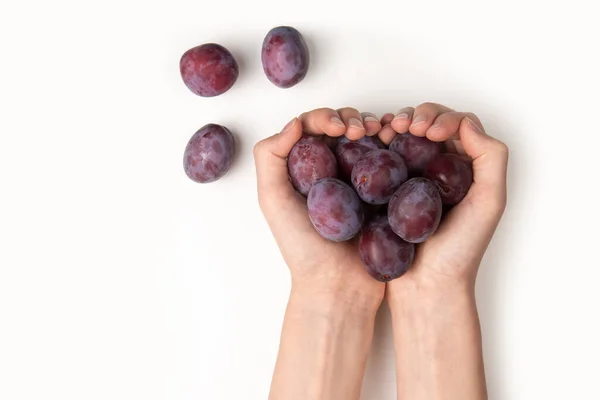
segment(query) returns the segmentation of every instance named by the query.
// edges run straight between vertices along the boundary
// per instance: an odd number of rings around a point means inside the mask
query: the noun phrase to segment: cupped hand
[[[281,132],[257,143],[254,150],[257,178],[259,204],[286,263],[291,271],[292,285],[318,294],[323,293],[331,294],[350,302],[378,306],[384,297],[385,285],[372,279],[364,269],[355,241],[336,243],[322,238],[313,227],[308,216],[306,198],[295,190],[288,178],[287,157],[295,143],[305,134],[325,135],[333,138],[345,135],[354,141],[366,135],[371,136],[377,134],[381,128],[380,122],[370,113],[359,113],[356,109],[346,108],[337,110],[322,108],[305,113],[289,122]]]
[[[506,205],[506,180],[508,157],[508,149],[505,144],[486,134],[478,117],[471,113],[457,112],[442,105],[431,103],[424,103],[416,108],[408,107],[401,110],[394,116],[387,113],[382,119],[383,127],[378,137],[388,145],[397,134],[409,132],[414,135],[428,138],[433,141],[444,142],[447,150],[458,154],[472,161],[473,173],[473,183],[464,199],[445,216],[435,234],[426,241],[419,245],[412,268],[401,278],[392,282],[390,286],[399,285],[409,282],[419,285],[443,282],[466,284],[469,288],[473,287],[480,262],[500,220]]]

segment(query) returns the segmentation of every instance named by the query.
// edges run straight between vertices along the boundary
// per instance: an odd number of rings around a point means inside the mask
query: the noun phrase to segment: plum
[[[353,167],[358,160],[371,150],[384,149],[385,147],[381,141],[375,137],[365,136],[359,140],[353,141],[344,136],[339,139],[339,140],[335,149],[336,158],[340,169],[341,176],[345,179],[350,179]]]
[[[428,164],[439,154],[442,153],[442,148],[441,143],[431,141],[425,137],[418,137],[408,133],[397,135],[390,144],[389,149],[401,155],[406,162],[410,175],[414,177],[420,175]]]
[[[276,86],[282,88],[289,88],[297,84],[304,79],[308,71],[309,63],[309,52],[301,33],[294,28],[286,26],[280,26],[269,31],[263,42],[261,58],[264,71],[268,79]]]
[[[351,176],[351,181],[359,196],[364,202],[377,205],[389,203],[390,199],[398,187],[407,180],[408,174],[405,162],[400,155],[394,152],[383,149],[370,151],[354,165]]]
[[[442,213],[442,202],[436,185],[431,181],[427,179],[418,177],[409,180],[399,187],[392,197],[388,206],[388,219],[391,229],[399,236],[406,241],[412,243],[420,243],[424,241],[436,231],[439,225]]]
[[[238,64],[230,52],[224,47],[218,44],[212,43],[208,43],[190,49],[183,54],[180,61],[180,73],[185,84],[194,94],[204,97],[212,97],[220,95],[224,93],[232,87],[236,81],[238,76]]]
[[[189,178],[198,183],[207,183],[215,181],[221,178],[229,169],[233,160],[235,149],[235,141],[233,135],[226,127],[216,124],[207,124],[196,132],[189,141],[185,149],[183,162],[185,172]]]
[[[364,265],[368,273],[378,281],[385,282],[395,279],[403,275],[408,269],[413,261],[415,251],[414,244],[405,241],[395,234],[389,225],[387,215],[378,215],[364,227],[360,235],[359,244],[359,251]]]
[[[431,180],[438,186],[442,202],[447,205],[454,205],[460,202],[468,192],[473,180],[473,174],[471,165],[466,161],[454,154],[447,153],[441,154],[436,157],[429,163],[424,172],[423,176]]]
[[[308,195],[307,202],[308,212],[310,220],[314,227],[321,236],[331,241],[339,242],[348,240],[355,236],[361,229],[364,220],[364,216],[360,200],[352,188],[348,185],[340,180],[333,178],[327,178],[317,181],[312,187]]]
[[[306,196],[314,183],[321,179],[331,177],[337,177],[337,164],[334,155],[326,143],[318,137],[304,136],[294,146],[288,156],[288,172],[293,186],[301,193]]]

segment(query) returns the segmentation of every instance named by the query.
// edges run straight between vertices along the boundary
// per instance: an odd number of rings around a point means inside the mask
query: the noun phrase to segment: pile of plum
[[[333,150],[321,137],[305,136],[294,146],[288,158],[288,170],[291,181],[297,191],[306,196],[309,217],[316,231],[326,239],[337,242],[346,241],[359,235],[359,250],[364,266],[372,277],[383,282],[398,278],[405,273],[413,262],[416,244],[423,242],[435,232],[441,220],[443,208],[448,209],[461,201],[469,189],[473,178],[471,165],[458,155],[444,152],[442,144],[406,133],[395,137],[388,149],[378,138],[366,136],[356,142],[343,137],[333,144]]]

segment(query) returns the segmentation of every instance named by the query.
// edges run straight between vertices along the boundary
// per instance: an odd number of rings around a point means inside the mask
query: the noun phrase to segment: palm
[[[286,235],[276,235],[280,247],[285,260],[291,268],[297,268],[293,272],[300,276],[313,278],[318,277],[335,281],[341,283],[348,281],[358,283],[367,291],[378,291],[383,295],[383,285],[370,277],[362,265],[362,261],[359,254],[356,240],[338,243],[327,240],[320,236],[310,222],[305,197],[295,191],[291,186],[283,193],[277,202],[282,205],[276,219],[280,221],[287,221]]]
[[[484,210],[495,209],[494,205],[490,203],[491,198],[483,187],[474,183],[463,200],[444,216],[436,233],[425,242],[419,245],[413,267],[407,275],[412,276],[434,272],[445,277],[460,278],[474,275],[488,243],[500,218],[500,214],[487,212]],[[466,154],[461,150],[456,151],[463,148],[458,140],[451,140],[446,142],[448,151],[462,155]],[[476,159],[473,163],[473,168],[482,167],[486,160]]]

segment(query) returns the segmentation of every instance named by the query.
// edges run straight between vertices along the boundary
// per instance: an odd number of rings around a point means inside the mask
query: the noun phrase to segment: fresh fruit
[[[379,215],[367,224],[363,229],[360,236],[359,245],[359,251],[364,265],[368,273],[378,281],[385,282],[395,279],[403,275],[408,269],[412,263],[414,256],[414,244],[405,241],[395,234],[389,225],[388,220],[386,215]]]
[[[349,180],[351,176],[352,170],[356,162],[370,151],[385,148],[384,144],[378,139],[374,137],[366,136],[356,141],[352,141],[345,136],[342,136],[339,140],[335,149],[335,153],[342,177]]]
[[[426,167],[436,156],[442,152],[442,148],[441,143],[431,141],[425,137],[418,137],[408,133],[397,135],[390,144],[389,149],[397,153],[402,156],[406,163],[411,176],[417,176],[421,174]]]
[[[335,178],[326,178],[320,180],[313,185],[308,195],[307,202],[309,217],[314,227],[321,236],[329,240],[337,242],[349,240],[357,234],[362,227],[364,217],[360,200],[351,187],[345,183]]]
[[[309,54],[308,49],[302,36],[295,28],[284,26],[272,28],[265,37],[262,48],[262,63],[264,71],[268,79],[275,85],[281,88],[289,88],[295,85],[304,79],[308,71],[309,63]]]
[[[337,164],[334,155],[325,142],[317,137],[309,137],[307,136],[300,139],[292,149],[288,157],[288,171],[293,185],[302,195],[307,195],[314,183],[321,179],[330,177],[334,178],[337,177]]]
[[[432,181],[424,178],[412,178],[403,184],[393,195],[388,206],[388,218],[391,229],[399,236],[406,241],[412,243],[420,243],[424,241],[436,231],[440,222],[442,211],[442,202],[436,186]]]
[[[408,175],[406,165],[401,156],[394,152],[383,149],[369,151],[366,155],[356,162],[352,171],[351,178],[352,183],[360,198],[367,203],[376,205],[388,203],[390,199],[398,187],[407,180]]]
[[[208,43],[193,48],[185,52],[181,58],[180,63],[180,70],[182,78],[186,86],[194,93],[203,97],[212,97],[222,94],[231,88],[236,81],[238,76],[238,65],[231,53],[224,47],[218,44],[212,43]]]
[[[447,154],[441,154],[434,158],[428,165],[423,174],[423,176],[433,181],[439,189],[440,194],[443,204],[454,205],[460,202],[468,192],[473,180],[473,174],[471,165],[455,154],[445,153]]]
[[[185,149],[183,162],[185,171],[189,178],[198,183],[206,183],[215,181],[222,177],[229,169],[233,160],[235,148],[235,141],[233,135],[226,127],[215,124],[208,124],[203,127],[194,134],[189,141]]]

